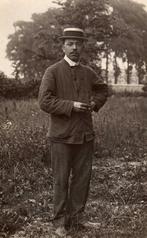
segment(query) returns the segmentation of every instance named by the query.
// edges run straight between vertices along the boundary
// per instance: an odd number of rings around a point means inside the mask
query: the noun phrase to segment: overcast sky
[[[10,76],[12,71],[11,62],[6,58],[6,54],[5,52],[7,43],[7,39],[8,35],[14,32],[13,24],[15,21],[22,20],[30,20],[32,14],[34,13],[38,13],[45,12],[48,8],[58,6],[53,3],[53,0],[0,0],[0,71],[3,71],[6,75]],[[147,7],[147,0],[134,0],[136,1],[145,4]]]

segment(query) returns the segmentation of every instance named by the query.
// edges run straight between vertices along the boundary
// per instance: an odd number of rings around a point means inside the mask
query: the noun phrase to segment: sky
[[[13,23],[19,20],[23,20],[27,21],[30,20],[33,13],[41,13],[47,11],[47,9],[52,7],[56,7],[57,5],[53,3],[53,0],[0,0],[0,71],[4,72],[7,76],[11,76],[13,69],[11,65],[11,63],[6,57],[6,46],[8,42],[8,35],[14,32],[14,30]],[[135,0],[136,2],[145,4],[147,10],[147,0]]]

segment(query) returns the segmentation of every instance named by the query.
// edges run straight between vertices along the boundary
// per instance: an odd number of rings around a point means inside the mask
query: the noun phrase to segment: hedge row
[[[17,80],[11,79],[0,79],[0,97],[2,97],[10,99],[15,98],[15,99],[26,98],[30,98],[37,97],[40,84],[40,81],[31,81],[23,83],[23,82]]]
[[[25,82],[25,83],[19,80],[10,79],[6,78],[4,79],[0,78],[0,97],[9,99],[13,99],[30,98],[37,98],[40,84],[40,81],[33,81]],[[129,91],[116,92],[113,90],[111,86],[109,86],[109,96],[113,95],[128,96],[147,96],[147,85],[144,85],[143,90],[142,92],[127,92]]]

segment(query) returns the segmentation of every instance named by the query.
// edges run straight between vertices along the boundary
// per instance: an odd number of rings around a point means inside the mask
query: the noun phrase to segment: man
[[[54,189],[54,222],[57,226],[57,234],[62,237],[66,233],[66,229],[71,226],[74,227],[79,227],[81,215],[84,210],[88,195],[92,166],[93,145],[94,135],[92,120],[92,111],[98,112],[106,101],[107,95],[107,85],[103,83],[92,69],[81,64],[80,61],[81,54],[84,48],[84,44],[87,39],[86,38],[83,30],[78,28],[66,28],[60,38],[63,42],[63,46],[62,48],[65,55],[64,59],[49,67],[44,74],[40,88],[39,99],[40,108],[51,115],[50,129],[49,134],[51,145],[51,157],[55,184]]]

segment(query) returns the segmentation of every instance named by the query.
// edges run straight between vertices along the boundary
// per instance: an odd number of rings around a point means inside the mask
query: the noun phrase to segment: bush
[[[147,92],[147,82],[143,87],[143,90],[146,94]]]
[[[112,85],[108,85],[108,93],[109,97],[114,95],[120,97],[146,97],[147,95],[147,85],[143,86],[142,91],[140,91],[132,90],[132,91],[127,89],[127,88],[120,90],[114,89]]]
[[[0,81],[0,97],[3,97],[9,99],[13,99],[28,98],[32,98],[37,97],[40,83],[40,81],[31,81],[23,83],[23,82],[13,79],[3,78]]]

